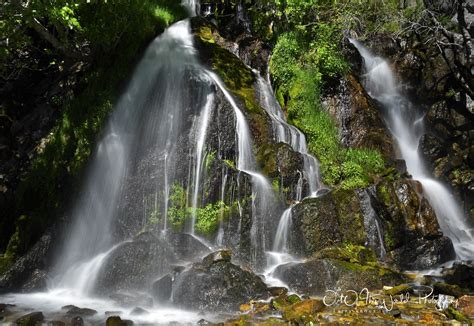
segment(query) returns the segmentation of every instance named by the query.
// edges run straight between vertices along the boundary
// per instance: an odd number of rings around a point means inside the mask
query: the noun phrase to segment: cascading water
[[[234,111],[236,122],[236,128],[238,148],[237,169],[250,175],[252,179],[252,225],[251,230],[252,260],[257,263],[259,253],[265,251],[266,241],[266,236],[264,216],[267,216],[270,209],[275,201],[273,190],[266,177],[258,172],[254,154],[251,136],[248,125],[242,112],[231,95],[226,89],[219,77],[214,72],[207,72],[223,93],[232,107]]]
[[[261,105],[266,111],[271,118],[275,142],[282,142],[291,146],[293,150],[300,154],[303,158],[303,171],[300,171],[300,177],[294,192],[293,204],[282,213],[273,241],[273,247],[271,251],[267,252],[267,267],[265,274],[267,282],[276,285],[284,285],[272,275],[277,266],[291,262],[295,262],[299,260],[292,256],[289,247],[289,233],[291,232],[292,218],[292,209],[295,204],[303,199],[303,179],[305,179],[307,184],[307,190],[304,197],[317,197],[319,191],[323,189],[319,173],[319,163],[314,156],[309,154],[305,136],[301,131],[286,122],[283,111],[275,97],[269,81],[265,81],[256,71],[257,77],[257,87],[259,91]]]
[[[308,153],[308,149],[306,139],[303,133],[295,127],[289,124],[285,121],[284,114],[279,104],[274,95],[269,82],[265,81],[261,76],[258,76],[258,88],[260,92],[262,106],[267,112],[272,120],[272,124],[274,131],[274,137],[277,142],[282,142],[290,145],[294,150],[302,155],[304,162],[304,167],[303,176],[307,179],[308,189],[306,196],[314,197],[317,196],[318,191],[322,189],[319,173],[319,163],[316,158]],[[296,200],[301,200],[301,198],[296,198]]]
[[[176,141],[189,128],[184,125],[185,115],[191,113],[190,108],[202,108],[201,116],[198,120],[200,126],[196,146],[195,180],[199,182],[205,135],[210,107],[212,103],[211,82],[197,61],[190,31],[189,21],[181,21],[170,27],[151,44],[135,72],[128,89],[119,102],[113,114],[104,138],[100,143],[85,186],[84,197],[79,200],[73,213],[75,223],[71,229],[70,236],[59,260],[58,273],[59,285],[75,289],[78,278],[69,277],[88,265],[84,262],[105,251],[113,245],[113,225],[122,191],[124,179],[134,168],[134,162],[147,155],[150,150],[158,154],[163,160],[162,177],[156,182],[164,182],[165,191],[162,205],[167,212],[169,189],[169,185],[175,181],[175,160],[179,149]],[[199,85],[198,91],[190,96],[183,96],[181,90],[189,87],[188,80]],[[197,183],[195,192],[200,187]]]
[[[358,50],[364,60],[366,75],[365,87],[370,95],[381,103],[385,111],[384,118],[393,137],[396,141],[402,157],[406,163],[408,172],[423,185],[423,189],[431,205],[434,209],[443,233],[452,240],[458,259],[474,259],[474,230],[467,220],[452,193],[440,182],[432,177],[426,169],[422,158],[418,150],[420,138],[423,134],[423,119],[417,116],[418,112],[409,100],[399,92],[399,87],[387,61],[374,55],[359,42],[355,40],[350,40]]]

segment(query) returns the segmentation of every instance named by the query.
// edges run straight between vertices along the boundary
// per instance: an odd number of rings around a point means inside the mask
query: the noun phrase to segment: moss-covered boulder
[[[23,316],[16,320],[16,325],[23,326],[35,326],[42,323],[44,319],[44,316],[42,312],[33,312]]]
[[[327,193],[317,198],[309,198],[298,204],[293,209],[293,231],[291,235],[291,245],[297,253],[304,255],[310,255],[322,249],[345,243],[350,243],[360,245],[364,245],[366,241],[366,235],[364,227],[364,219],[356,192],[352,190],[347,190],[340,189]]]
[[[421,184],[416,181],[401,179],[391,180],[383,179],[376,185],[372,200],[373,207],[382,222],[384,244],[391,262],[403,269],[426,269],[454,258],[454,250],[451,241],[442,235],[433,209],[423,194]]]
[[[310,295],[324,295],[327,290],[335,290],[339,288],[344,291],[349,290],[359,291],[365,288],[371,289],[380,288],[385,285],[394,285],[402,283],[405,278],[396,271],[382,267],[375,263],[360,264],[331,258],[324,258],[322,259],[313,259],[300,263],[291,263],[277,267],[274,274],[291,288],[302,293],[306,293]]]

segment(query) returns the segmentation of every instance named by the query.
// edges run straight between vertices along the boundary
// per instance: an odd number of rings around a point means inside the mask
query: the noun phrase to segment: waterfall
[[[99,257],[117,242],[114,232],[124,191],[125,179],[136,171],[136,164],[142,160],[155,164],[157,176],[153,189],[164,189],[162,203],[158,216],[164,216],[163,227],[167,228],[168,201],[173,184],[176,180],[177,163],[182,152],[178,140],[188,134],[191,129],[186,123],[186,119],[190,114],[195,117],[198,137],[194,137],[194,144],[190,141],[190,147],[195,148],[194,187],[194,205],[197,201],[197,194],[201,180],[202,160],[204,156],[206,132],[213,100],[211,80],[197,60],[190,28],[190,22],[186,20],[174,24],[152,42],[136,69],[129,85],[117,104],[95,154],[92,159],[84,187],[73,211],[72,217],[73,223],[56,267],[57,275],[55,279],[56,285],[77,289],[82,277],[70,278],[71,268],[78,269],[73,273],[86,275],[90,270],[87,261],[102,261]],[[157,153],[153,162],[147,159],[151,153]],[[132,235],[140,230],[132,229],[128,232]],[[189,93],[183,93],[182,89],[191,89]],[[84,293],[89,291],[85,288],[78,292]]]
[[[199,125],[197,137],[196,152],[195,154],[196,160],[194,172],[194,189],[192,201],[192,207],[196,209],[193,211],[192,215],[191,228],[191,233],[194,234],[195,232],[196,214],[198,206],[198,199],[200,186],[200,182],[202,178],[202,167],[204,163],[204,155],[206,137],[210,118],[211,114],[211,110],[213,103],[214,99],[214,95],[212,93],[208,95],[205,107],[204,108],[199,119]]]
[[[279,104],[274,95],[269,82],[265,81],[260,75],[257,75],[257,85],[261,99],[259,100],[271,119],[274,133],[274,137],[277,142],[282,142],[290,145],[293,150],[301,154],[304,160],[303,175],[307,179],[308,187],[308,191],[307,196],[316,197],[319,191],[323,188],[320,180],[319,163],[316,158],[308,153],[308,148],[305,136],[299,129],[289,124],[285,121],[284,114]]]
[[[192,17],[196,16],[199,13],[199,9],[200,5],[198,0],[183,0],[182,3],[182,4],[187,10],[189,15]]]
[[[425,194],[434,210],[443,233],[452,240],[458,259],[472,259],[474,255],[474,240],[473,229],[453,195],[446,186],[431,176],[426,169],[422,157],[418,151],[419,141],[423,133],[423,119],[418,116],[418,111],[408,99],[399,92],[399,86],[387,61],[374,55],[360,43],[354,40],[350,40],[358,50],[363,58],[366,71],[365,86],[370,96],[379,101],[385,110],[384,117],[386,123],[399,148],[402,157],[406,163],[408,172],[417,180],[421,182]]]
[[[208,72],[209,75],[220,89],[233,108],[236,121],[236,129],[238,148],[237,169],[250,175],[252,179],[252,215],[251,238],[253,262],[256,262],[258,253],[265,251],[266,239],[265,220],[263,217],[268,215],[275,200],[274,196],[273,189],[267,178],[257,171],[257,166],[253,150],[253,144],[249,128],[245,118],[232,96],[227,90],[218,76],[212,72]]]
[[[289,233],[291,232],[292,218],[292,206],[284,211],[280,219],[275,236],[273,244],[273,251],[283,253],[289,253]]]

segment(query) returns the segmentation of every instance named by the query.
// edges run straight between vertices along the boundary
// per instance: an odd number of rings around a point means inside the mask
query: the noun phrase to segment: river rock
[[[324,295],[327,290],[333,290],[340,289],[344,291],[350,290],[359,291],[365,288],[371,289],[380,288],[384,285],[395,285],[403,282],[404,277],[395,271],[379,267],[366,265],[362,265],[334,259],[313,259],[300,263],[291,263],[278,266],[275,270],[274,275],[280,279],[292,289],[296,291],[310,295]]]
[[[195,263],[191,267],[180,274],[173,285],[173,302],[183,308],[207,311],[237,311],[240,305],[254,299],[264,298],[268,295],[267,288],[262,279],[251,272],[231,263],[228,259],[220,259],[221,253],[217,254],[213,254],[214,259],[206,258],[204,263]]]
[[[167,300],[170,298],[172,291],[172,277],[170,274],[166,274],[166,275],[162,277],[153,283],[152,288],[152,292],[153,296],[158,302],[162,302]]]
[[[42,312],[32,312],[21,317],[16,320],[16,324],[20,326],[36,326],[38,322],[39,323],[43,322],[44,318],[44,316]]]

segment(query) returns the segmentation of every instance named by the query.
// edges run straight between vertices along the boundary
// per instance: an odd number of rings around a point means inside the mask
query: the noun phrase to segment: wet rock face
[[[295,253],[304,256],[309,256],[325,248],[345,244],[362,245],[371,244],[371,237],[382,238],[388,261],[401,268],[408,269],[426,269],[454,258],[454,251],[451,241],[442,235],[434,211],[422,194],[422,188],[418,182],[404,179],[399,179],[394,181],[382,180],[373,188],[366,191],[368,199],[354,191],[335,190],[318,198],[307,199],[293,208],[293,229],[290,235],[290,246]],[[379,224],[379,230],[371,230],[368,223],[367,219],[376,219]],[[372,248],[380,253],[380,242]]]
[[[323,98],[323,103],[331,115],[334,116],[339,126],[342,144],[349,147],[363,148],[367,148],[379,150],[386,158],[390,160],[394,158],[393,147],[391,138],[382,119],[377,106],[354,75],[349,75],[340,81],[339,85],[330,90]]]
[[[49,230],[33,247],[27,254],[16,261],[9,270],[8,270],[2,275],[0,275],[0,293],[14,291],[19,289],[24,292],[28,292],[37,291],[45,288],[46,284],[46,272],[51,263],[51,249],[53,242],[54,230]]]
[[[383,225],[384,243],[389,257],[394,264],[403,269],[427,269],[454,258],[454,251],[451,241],[447,238],[442,236],[436,216],[432,208],[423,196],[421,185],[415,181],[401,179],[393,182],[383,181],[377,184],[372,200],[373,206]]]
[[[460,262],[456,263],[450,268],[443,270],[443,277],[446,282],[450,284],[457,285],[470,291],[474,291],[474,261],[468,261],[464,262]]]
[[[295,206],[293,210],[293,230],[290,235],[291,239],[291,246],[298,254],[309,256],[318,251],[324,248],[342,244],[343,242],[363,245],[366,240],[362,215],[358,199],[354,191],[337,190],[326,194],[318,198],[310,198]]]
[[[274,274],[294,290],[311,295],[324,295],[327,290],[335,290],[339,288],[344,291],[349,290],[359,291],[365,288],[372,289],[381,287],[384,285],[392,285],[399,284],[403,279],[400,275],[394,272],[373,267],[359,265],[339,260],[331,259],[315,259],[300,263],[292,263],[278,266]]]
[[[110,294],[116,292],[131,290],[149,289],[150,284],[158,275],[162,275],[167,272],[170,264],[174,257],[167,244],[150,233],[145,233],[130,242],[126,242],[118,246],[107,258],[102,267],[96,282],[96,292],[102,295]]]
[[[398,266],[408,270],[419,270],[433,267],[453,259],[456,257],[453,245],[450,239],[443,236],[444,237],[437,238],[431,241],[427,241],[422,239],[412,241],[399,248],[393,250],[390,254],[392,258]]]
[[[251,272],[243,269],[229,261],[230,257],[227,252],[224,253],[212,254],[204,259],[202,263],[195,264],[180,274],[176,279],[173,285],[173,290],[172,299],[173,303],[184,308],[201,310],[206,311],[237,311],[240,305],[253,299],[263,298],[267,296],[267,288],[262,279]]]

